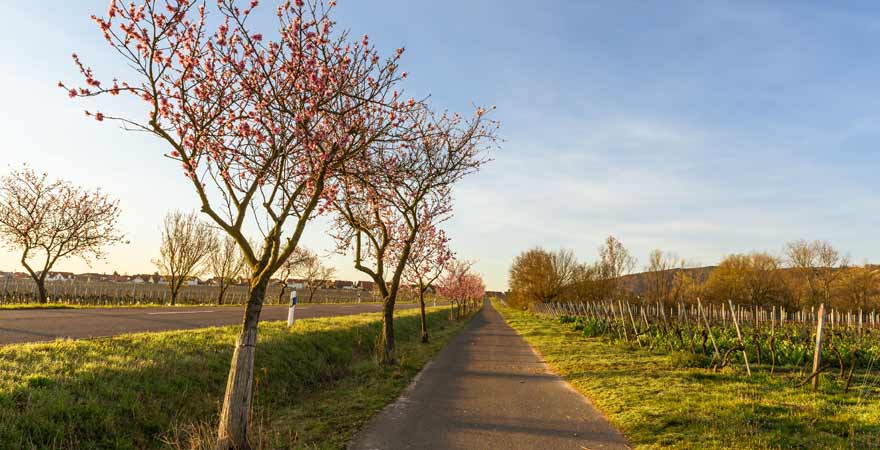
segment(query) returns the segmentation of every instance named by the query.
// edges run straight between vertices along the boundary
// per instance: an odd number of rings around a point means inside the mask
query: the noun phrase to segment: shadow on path
[[[544,363],[488,302],[462,332],[458,334],[426,368],[397,401],[387,407],[357,435],[348,448],[352,450],[451,449],[629,449],[627,441],[589,401],[569,387],[561,378],[550,372]]]

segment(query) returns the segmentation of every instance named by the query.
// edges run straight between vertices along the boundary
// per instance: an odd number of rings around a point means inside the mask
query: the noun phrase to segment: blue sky
[[[461,184],[456,193],[457,215],[447,226],[459,257],[476,260],[490,288],[504,289],[509,262],[519,252],[535,245],[572,248],[583,260],[592,260],[603,237],[617,235],[643,263],[652,248],[668,250],[697,263],[714,264],[726,253],[763,250],[779,253],[785,241],[799,238],[828,240],[857,260],[880,261],[880,205],[877,174],[880,163],[880,58],[874,48],[880,40],[880,9],[871,3],[775,2],[623,2],[475,0],[425,1],[411,0],[339,0],[337,21],[357,34],[367,33],[386,53],[403,44],[407,49],[403,65],[411,73],[406,90],[416,96],[431,94],[434,105],[464,111],[473,103],[496,104],[504,141],[491,166]],[[162,214],[170,208],[193,209],[196,200],[173,163],[160,157],[165,150],[157,140],[86,119],[81,110],[91,105],[71,101],[54,85],[59,80],[78,81],[69,54],[76,51],[101,74],[111,75],[119,64],[87,17],[106,10],[106,1],[2,2],[0,18],[0,83],[5,89],[0,109],[0,162],[4,168],[24,163],[83,185],[100,188],[122,200],[122,225],[133,243],[112,249],[109,261],[92,264],[98,271],[152,272]],[[332,246],[320,221],[310,228],[305,245],[327,252]],[[333,257],[342,278],[362,279],[350,267],[350,257]],[[0,270],[16,269],[16,254],[0,252]],[[80,261],[61,264],[60,269],[86,270]]]

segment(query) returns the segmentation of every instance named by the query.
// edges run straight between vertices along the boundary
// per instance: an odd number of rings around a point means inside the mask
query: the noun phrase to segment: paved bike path
[[[455,449],[486,450],[540,449],[545,450],[568,449],[628,449],[626,440],[588,400],[575,391],[562,379],[549,371],[545,363],[517,333],[505,322],[500,313],[487,303],[482,310],[438,355],[422,372],[397,401],[387,407],[357,435],[349,446],[351,450]]]

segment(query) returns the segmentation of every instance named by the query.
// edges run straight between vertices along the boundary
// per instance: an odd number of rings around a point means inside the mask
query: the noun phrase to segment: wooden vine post
[[[751,373],[749,363],[747,356],[747,352],[745,347],[736,313],[732,300],[728,300],[732,315],[732,319],[734,323],[737,334],[738,340],[742,348],[742,352],[748,376],[751,377]]]
[[[715,357],[717,358],[720,365],[722,359],[712,332],[710,325],[704,312],[702,307],[700,297],[697,298],[698,304],[698,309],[699,313],[703,320],[708,334],[712,343]]]
[[[640,348],[642,348],[641,337],[637,326],[632,313],[631,305],[627,301],[626,308],[632,326],[634,335]]]
[[[821,362],[821,349],[823,338],[823,332],[825,316],[824,311],[824,303],[819,305],[818,316],[818,320],[816,334],[816,340],[813,365],[813,372],[814,376],[812,382],[813,389],[815,392],[818,388],[819,377],[818,373]]]

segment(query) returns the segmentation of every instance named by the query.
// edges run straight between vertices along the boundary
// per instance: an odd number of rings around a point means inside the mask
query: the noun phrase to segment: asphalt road
[[[12,343],[50,341],[59,338],[90,338],[137,332],[200,328],[212,326],[236,324],[241,322],[243,309],[239,307],[219,306],[198,306],[191,307],[54,309],[12,310],[0,310],[0,345]],[[364,304],[301,304],[296,307],[296,318],[302,318],[338,316],[381,311],[381,305],[374,303]],[[287,320],[287,306],[264,306],[260,320]],[[414,304],[397,304],[398,309],[413,308]]]
[[[397,401],[387,407],[356,436],[349,446],[349,450],[458,449],[504,450],[519,449],[553,450],[562,449],[629,449],[627,441],[588,400],[575,391],[563,380],[549,371],[545,363],[517,333],[507,325],[501,315],[488,303],[462,332],[458,334],[422,372]]]

